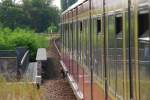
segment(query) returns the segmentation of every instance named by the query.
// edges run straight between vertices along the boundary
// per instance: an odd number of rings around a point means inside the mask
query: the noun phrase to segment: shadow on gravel
[[[50,42],[51,45],[52,46],[47,49],[47,54],[48,58],[47,61],[43,62],[42,67],[42,76],[43,82],[42,87],[41,85],[43,92],[42,97],[43,99],[41,100],[76,100],[75,96],[66,78],[64,78],[61,71],[62,67],[59,61],[60,58],[56,49],[53,43],[53,41]],[[57,46],[58,45],[61,43],[57,42]]]
[[[43,80],[51,80],[60,79],[61,77],[61,75],[60,70],[61,66],[59,62],[59,60],[52,58],[48,58],[48,60],[47,61],[43,63],[43,68],[42,66],[43,70],[43,73],[42,74]]]

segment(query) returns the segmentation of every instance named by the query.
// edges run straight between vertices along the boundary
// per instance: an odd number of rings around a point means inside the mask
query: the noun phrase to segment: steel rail
[[[59,61],[62,67],[64,72],[65,72],[66,75],[70,85],[73,90],[74,93],[78,100],[84,100],[84,98],[83,94],[78,86],[76,82],[72,76],[71,73],[70,75],[67,69],[67,67],[62,60],[62,59],[59,60]],[[61,54],[61,53],[56,44],[56,40],[54,40],[53,42],[55,49],[56,47],[57,52],[61,58]]]

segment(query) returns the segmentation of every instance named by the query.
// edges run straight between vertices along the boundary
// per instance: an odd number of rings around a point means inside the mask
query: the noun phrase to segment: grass
[[[25,83],[20,83],[22,84],[18,83],[7,83],[5,79],[4,78],[0,76],[0,100],[40,100],[41,96],[41,90],[37,90],[37,88],[33,85]]]

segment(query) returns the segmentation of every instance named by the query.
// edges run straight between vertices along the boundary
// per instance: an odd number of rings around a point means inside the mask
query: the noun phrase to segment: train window
[[[73,22],[72,24],[71,22],[70,27],[71,33],[73,30]]]
[[[140,13],[138,16],[138,29],[139,35],[138,33],[139,37],[145,37],[149,36],[149,31],[148,33],[149,29],[149,14],[147,13]]]
[[[120,14],[116,16],[115,19],[115,23],[116,35],[122,34],[123,30],[123,18],[121,14]]]
[[[97,33],[98,35],[101,31],[101,21],[100,17],[98,18],[97,19]]]
[[[84,30],[83,29],[82,20],[80,23],[80,31]]]

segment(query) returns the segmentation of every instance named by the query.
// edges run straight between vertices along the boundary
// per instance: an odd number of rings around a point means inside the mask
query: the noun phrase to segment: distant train
[[[91,84],[95,82],[101,86],[104,91],[105,99],[112,100],[110,99],[121,100],[150,100],[150,0],[80,0],[62,13],[60,20],[60,26],[62,37],[62,51],[64,55],[64,59],[67,54],[70,59],[70,63],[72,60],[82,67],[90,76]],[[75,74],[75,78],[79,79],[80,75],[79,72],[73,72],[76,66],[72,66],[70,73]],[[97,100],[96,97],[92,97],[92,92],[90,99]],[[92,91],[92,87],[91,85],[91,93]]]

